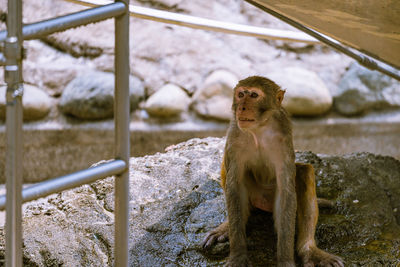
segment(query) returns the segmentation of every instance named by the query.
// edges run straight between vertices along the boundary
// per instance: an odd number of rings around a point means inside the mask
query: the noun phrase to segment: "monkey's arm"
[[[224,161],[225,170],[226,174],[224,179],[226,204],[228,215],[228,222],[230,246],[230,254],[227,266],[232,266],[228,264],[234,264],[234,266],[249,266],[249,262],[247,253],[246,232],[245,230],[248,217],[249,217],[249,206],[248,193],[243,183],[244,179],[244,170],[235,162],[230,162]]]
[[[297,203],[295,189],[295,164],[288,162],[278,169],[276,174],[277,184],[275,195],[274,212],[273,212],[278,241],[277,246],[277,250],[278,266],[294,266],[294,241],[295,227]]]

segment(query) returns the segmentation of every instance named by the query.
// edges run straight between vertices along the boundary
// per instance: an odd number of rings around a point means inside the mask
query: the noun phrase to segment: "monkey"
[[[317,247],[314,236],[318,217],[318,207],[316,194],[314,169],[311,164],[296,163],[293,143],[291,122],[287,113],[282,105],[285,92],[274,82],[265,77],[257,76],[251,76],[242,80],[235,86],[232,107],[233,115],[228,130],[223,159],[221,166],[221,183],[225,196],[228,219],[206,235],[201,245],[205,249],[209,249],[214,243],[230,241],[230,253],[225,266],[252,266],[247,251],[245,227],[251,210],[256,208],[273,213],[274,225],[277,236],[277,266],[284,267],[295,266],[294,257],[294,248],[296,221],[298,230],[296,246],[298,255],[301,259],[304,266],[322,266],[345,267],[341,257],[325,252]]]

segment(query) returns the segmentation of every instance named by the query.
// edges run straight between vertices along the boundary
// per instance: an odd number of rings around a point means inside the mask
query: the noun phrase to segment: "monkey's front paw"
[[[230,257],[224,266],[225,267],[250,267],[252,266],[247,256],[248,255],[240,255],[242,256]]]

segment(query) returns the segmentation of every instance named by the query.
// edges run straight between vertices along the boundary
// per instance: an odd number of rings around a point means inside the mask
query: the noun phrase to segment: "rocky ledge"
[[[219,244],[206,254],[198,247],[206,232],[223,221],[226,216],[223,193],[219,183],[219,169],[225,140],[217,138],[192,139],[192,140],[167,148],[165,153],[131,159],[130,188],[130,266],[220,266],[224,263],[229,250],[229,243]],[[297,152],[297,161],[312,163],[316,171],[318,196],[331,200],[334,204],[334,208],[321,208],[316,237],[319,246],[342,257],[348,266],[399,266],[400,259],[400,162],[393,158],[364,153],[347,155],[342,157],[314,154],[310,152]],[[24,266],[113,266],[113,230],[114,212],[113,177],[48,197],[24,205]],[[258,210],[251,216],[248,226],[248,245],[254,266],[273,266],[275,262],[276,239],[271,215]],[[0,230],[0,257],[4,259],[4,229]]]

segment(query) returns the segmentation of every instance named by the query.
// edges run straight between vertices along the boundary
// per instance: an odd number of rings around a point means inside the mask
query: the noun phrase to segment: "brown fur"
[[[281,105],[284,95],[284,91],[272,81],[257,75],[240,81],[234,90],[234,98],[232,107],[234,115],[228,131],[223,162],[221,168],[221,184],[225,192],[228,220],[207,234],[202,244],[204,248],[208,248],[216,242],[230,241],[230,256],[225,266],[251,266],[247,253],[245,228],[251,208],[259,208],[273,213],[278,240],[277,249],[278,266],[294,266],[294,240],[296,217],[297,212],[298,235],[297,250],[305,266],[313,266],[318,265],[340,267],[344,266],[340,258],[325,252],[317,248],[314,239],[315,229],[318,217],[318,208],[315,187],[315,180],[313,168],[308,164],[295,163],[295,157],[293,148],[291,123],[285,110]]]

